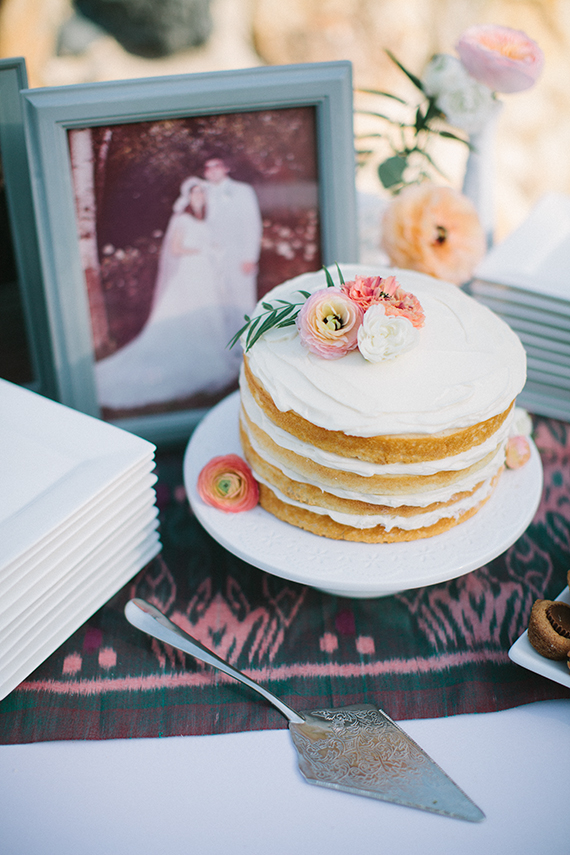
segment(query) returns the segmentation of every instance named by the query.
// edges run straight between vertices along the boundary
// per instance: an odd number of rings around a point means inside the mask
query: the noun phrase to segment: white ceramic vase
[[[495,166],[495,154],[496,132],[503,105],[500,101],[496,101],[494,111],[484,126],[480,131],[471,134],[469,138],[472,148],[469,153],[466,166],[462,191],[474,204],[480,219],[485,234],[488,248],[492,246],[494,238],[495,220],[495,189],[496,185]]]

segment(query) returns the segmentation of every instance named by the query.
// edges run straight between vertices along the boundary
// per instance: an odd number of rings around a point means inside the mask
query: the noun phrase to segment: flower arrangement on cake
[[[356,275],[354,280],[346,282],[337,263],[339,283],[336,287],[329,270],[324,269],[328,286],[313,293],[301,290],[297,291],[303,300],[297,303],[278,298],[277,305],[262,300],[262,311],[252,317],[246,316],[246,322],[229,343],[232,348],[243,335],[246,354],[260,337],[273,328],[282,328],[296,323],[301,342],[308,350],[325,359],[337,359],[356,349],[371,363],[393,358],[412,348],[417,341],[417,330],[423,326],[425,318],[420,304],[416,297],[402,288],[393,275],[386,277]]]

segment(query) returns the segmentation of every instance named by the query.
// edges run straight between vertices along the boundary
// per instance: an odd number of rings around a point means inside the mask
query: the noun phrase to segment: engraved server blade
[[[306,780],[310,783],[471,821],[481,821],[485,815],[422,749],[383,712],[373,705],[363,704],[334,709],[324,709],[300,713],[288,706],[285,702],[222,659],[171,621],[152,604],[135,597],[125,605],[125,616],[131,624],[149,635],[185,652],[240,681],[270,702],[288,719],[291,735],[299,757],[299,767]]]
[[[369,703],[341,708],[300,712],[306,723],[289,723],[291,735],[299,756],[299,768],[309,783],[391,802],[473,822],[481,821],[485,815],[422,749],[393,721],[382,711]]]

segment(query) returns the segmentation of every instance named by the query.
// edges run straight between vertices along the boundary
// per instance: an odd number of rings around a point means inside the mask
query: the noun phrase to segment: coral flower
[[[482,24],[468,28],[459,39],[456,48],[463,64],[472,77],[488,86],[492,90],[505,93],[511,93],[526,90],[536,82],[544,63],[544,55],[539,46],[523,32],[506,27]]]
[[[298,314],[296,321],[302,344],[313,353],[326,359],[336,359],[357,348],[357,339],[358,329],[362,321],[363,313],[361,307],[338,288],[326,288],[315,292],[309,297]]]
[[[416,270],[459,285],[468,280],[478,262],[483,258],[486,249],[484,233],[473,205],[464,195],[448,187],[440,187],[427,182],[417,185],[408,186],[392,201],[384,216],[382,231],[383,246],[394,266]]]
[[[239,512],[249,510],[257,505],[259,497],[259,488],[248,465],[238,455],[230,454],[212,458],[203,468],[198,476],[197,487],[200,497],[206,504],[227,512]]]
[[[366,277],[357,275],[353,281],[345,282],[342,286],[342,290],[349,298],[360,306],[365,311],[372,305],[378,302],[383,298],[393,295],[397,289],[398,285],[394,276],[383,278],[379,276],[372,276]]]
[[[528,440],[525,436],[519,435],[509,437],[506,448],[506,466],[510,469],[516,469],[520,468],[526,464],[530,458],[531,452]]]
[[[384,303],[386,316],[398,316],[403,317],[410,321],[416,329],[423,327],[425,320],[425,316],[419,300],[412,294],[403,290],[401,287],[397,287],[395,293]]]

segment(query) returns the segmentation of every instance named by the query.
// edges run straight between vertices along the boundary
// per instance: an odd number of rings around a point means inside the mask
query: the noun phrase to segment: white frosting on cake
[[[509,326],[488,309],[462,292],[458,287],[412,271],[341,264],[344,280],[348,281],[359,275],[395,275],[401,286],[419,299],[425,314],[425,325],[420,331],[418,346],[390,361],[375,363],[367,362],[357,350],[339,359],[329,360],[314,356],[302,345],[295,326],[271,330],[260,338],[248,354],[249,367],[265,388],[280,411],[292,410],[306,420],[323,428],[362,437],[401,434],[429,434],[472,425],[502,413],[522,389],[526,379],[526,358],[521,342]],[[302,275],[277,287],[263,298],[266,303],[280,298],[300,302],[299,289],[312,292],[326,286],[325,273],[321,271]],[[336,269],[330,268],[334,281],[338,281]]]

